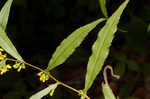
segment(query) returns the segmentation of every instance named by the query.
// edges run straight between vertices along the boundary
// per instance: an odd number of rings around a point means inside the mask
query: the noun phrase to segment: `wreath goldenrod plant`
[[[99,0],[101,9],[105,17],[106,18],[101,18],[94,21],[88,24],[77,29],[73,32],[65,39],[64,39],[56,49],[50,60],[46,69],[42,69],[38,67],[28,63],[24,61],[9,38],[5,32],[11,7],[13,0],[7,0],[0,12],[0,64],[0,72],[1,76],[11,70],[12,68],[17,69],[18,73],[25,69],[29,67],[35,68],[35,69],[39,70],[39,73],[37,73],[37,77],[38,75],[41,82],[42,81],[44,84],[47,80],[51,79],[55,81],[56,83],[48,85],[48,87],[38,92],[30,97],[30,99],[40,99],[44,96],[48,94],[52,97],[55,90],[58,86],[62,86],[66,87],[71,90],[76,92],[81,98],[82,99],[90,99],[90,98],[87,94],[88,91],[92,85],[96,77],[100,71],[101,71],[105,61],[109,53],[109,49],[111,45],[111,43],[114,37],[114,35],[117,30],[117,26],[119,22],[120,17],[122,13],[129,1],[130,0],[125,0],[121,6],[109,17],[108,16],[106,6],[106,1],[104,0]],[[88,62],[86,75],[85,80],[85,85],[84,89],[76,89],[58,80],[53,76],[50,74],[51,70],[59,66],[67,60],[68,58],[76,49],[82,42],[89,33],[90,32],[99,24],[104,21],[106,21],[105,25],[101,28],[98,34],[97,38],[92,47],[92,54],[90,57]],[[107,79],[106,71],[105,69],[104,77],[105,83],[102,83],[102,88],[104,95],[105,99],[116,99],[116,98],[113,93],[108,84]],[[7,64],[8,60],[14,63],[13,65]],[[112,71],[112,69],[110,66],[106,66],[106,67]],[[13,57],[14,58],[9,58],[9,55]]]

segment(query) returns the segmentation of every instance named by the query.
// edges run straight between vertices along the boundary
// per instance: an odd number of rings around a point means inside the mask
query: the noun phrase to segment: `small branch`
[[[59,81],[47,71],[42,69],[38,67],[28,63],[24,61],[14,60],[16,59],[7,58],[7,60],[16,62],[23,63],[27,65],[40,71],[43,72],[49,76],[49,78],[53,79],[55,81],[59,84],[77,93],[80,95],[83,95],[86,99],[90,99],[86,94],[82,93],[78,90],[64,83]]]
[[[107,70],[110,69],[111,73],[112,76],[118,79],[121,77],[119,75],[115,75],[113,72],[113,70],[111,66],[109,65],[107,65],[104,69],[103,75],[104,77],[104,81],[106,85],[110,85],[108,83],[107,74]]]

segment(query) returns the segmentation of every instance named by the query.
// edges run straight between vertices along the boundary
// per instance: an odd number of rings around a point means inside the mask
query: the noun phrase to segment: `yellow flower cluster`
[[[6,65],[6,56],[8,55],[4,54],[3,53],[4,50],[1,48],[0,49],[0,66],[1,64],[0,68],[1,66],[0,71],[1,76],[2,75],[8,71],[9,71],[10,68],[11,70],[11,66],[10,65]]]
[[[1,69],[0,67],[0,73],[1,75],[7,72],[8,71],[10,71],[8,70],[12,68],[8,63],[6,66],[6,62],[7,58],[6,60],[7,55],[2,53],[4,52],[2,51],[4,51],[1,47],[0,49],[0,61],[1,65],[0,63],[1,67],[0,65]],[[25,64],[23,63],[16,62],[13,66],[14,69],[17,69],[18,73],[19,71],[20,73],[21,69],[25,69]]]
[[[40,81],[44,82],[48,80],[49,78],[49,77],[46,73],[42,72],[40,72],[37,74],[40,78]]]
[[[12,68],[11,67],[8,63],[8,65],[4,65],[1,69],[0,67],[0,74],[2,75],[8,71],[10,71],[8,70]]]
[[[0,49],[0,61],[1,61],[5,60],[7,55],[2,53],[4,52],[2,51],[4,51],[1,47]]]
[[[1,47],[0,50],[0,63],[1,61],[0,65],[1,65],[3,66],[0,66],[1,68],[0,69],[0,73],[1,75],[7,72],[7,70],[8,72],[10,68],[11,69],[13,67],[15,70],[16,68],[19,73],[21,71],[21,69],[25,69],[26,67],[24,63],[16,62],[12,67],[8,64],[6,66],[6,62],[7,58],[6,60],[7,55],[2,53],[4,52],[2,51],[4,51]],[[46,73],[42,72],[38,72],[40,73],[36,74],[40,77],[40,81],[44,82],[48,80],[49,78],[49,77]],[[52,96],[54,92],[53,91],[49,94]]]
[[[21,69],[25,69],[26,68],[24,63],[20,63],[16,62],[13,66],[14,69],[17,69],[18,72],[22,71],[21,70]]]
[[[9,64],[5,65],[7,64],[3,64],[4,66],[3,65],[1,69],[0,67],[0,73],[1,75],[7,72],[8,71],[10,71],[8,70],[12,68]],[[20,72],[22,70],[20,69],[25,69],[25,64],[21,63],[17,63],[13,65],[14,70],[15,69],[19,69],[16,71]],[[5,61],[5,60],[4,59],[4,61]]]

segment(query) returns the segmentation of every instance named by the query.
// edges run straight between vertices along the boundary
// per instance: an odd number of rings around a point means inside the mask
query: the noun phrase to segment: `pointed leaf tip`
[[[47,69],[49,71],[61,64],[66,61],[66,60],[75,50],[82,42],[86,36],[87,36],[89,32],[95,28],[99,23],[105,20],[106,19],[102,18],[100,19],[99,19],[86,25],[81,27],[77,29],[65,39],[61,42],[61,43],[57,48],[53,55],[52,56],[51,60],[49,62]]]
[[[3,29],[4,30],[5,30],[7,25],[9,16],[10,10],[13,0],[7,0],[5,4],[1,10],[0,13],[0,25]]]
[[[56,84],[52,84],[50,85],[46,88],[38,92],[30,97],[29,99],[42,99],[42,97],[47,96],[45,95],[49,94],[49,92],[56,89],[58,85],[58,83],[54,83]]]
[[[93,84],[94,80],[102,68],[103,65],[109,53],[109,49],[111,45],[111,43],[114,37],[114,34],[117,30],[117,26],[119,22],[120,17],[123,11],[128,3],[129,0],[126,0],[113,14],[107,21],[103,28],[99,31],[97,39],[94,43],[92,49],[92,54],[89,59],[87,69],[85,84],[84,92],[86,93],[91,86]]]

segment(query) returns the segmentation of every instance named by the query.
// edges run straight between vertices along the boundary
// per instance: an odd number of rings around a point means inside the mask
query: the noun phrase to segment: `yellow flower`
[[[6,57],[7,55],[6,54],[2,54],[1,50],[0,52],[0,61],[3,61]]]
[[[54,89],[50,91],[49,95],[52,96],[53,96],[55,89]]]
[[[1,48],[0,49],[1,52],[5,50]]]
[[[14,69],[17,69],[20,65],[20,63],[15,63],[13,66]]]
[[[18,63],[16,62],[13,66],[14,69],[17,69],[18,72],[22,71],[21,70],[21,69],[25,69],[26,68],[24,63]]]
[[[10,68],[11,70],[11,66],[9,64],[4,66],[0,69],[0,74],[2,75],[8,71],[9,71]]]
[[[40,81],[44,82],[48,80],[49,78],[49,77],[46,73],[42,72],[40,72],[37,74],[40,78]]]
[[[40,72],[36,75],[41,76],[43,72]]]

